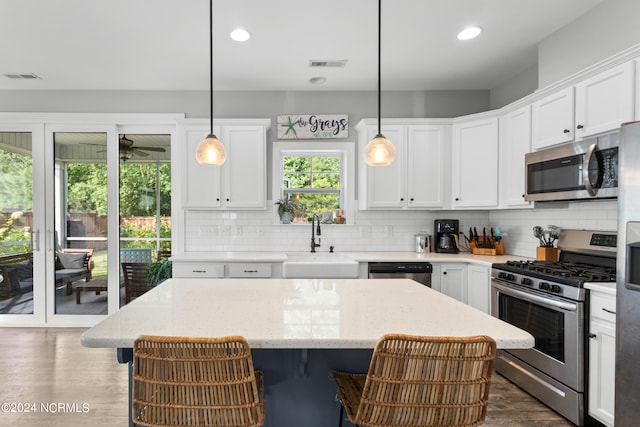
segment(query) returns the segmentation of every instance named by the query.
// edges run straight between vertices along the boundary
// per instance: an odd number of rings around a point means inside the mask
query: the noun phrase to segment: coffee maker
[[[434,221],[434,233],[435,235],[433,240],[434,252],[439,253],[459,253],[458,244],[459,224],[459,220],[449,219],[440,219]]]

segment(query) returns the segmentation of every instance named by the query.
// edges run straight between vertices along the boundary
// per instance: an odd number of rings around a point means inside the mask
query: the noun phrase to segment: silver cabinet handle
[[[257,270],[243,270],[244,273],[256,273],[259,271]]]
[[[193,273],[205,273],[208,271],[204,270],[192,270]]]

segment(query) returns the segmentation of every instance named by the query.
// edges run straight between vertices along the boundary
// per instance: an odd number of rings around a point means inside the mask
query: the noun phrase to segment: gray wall
[[[182,113],[191,118],[209,118],[209,93],[205,91],[56,91],[0,91],[0,112],[28,112],[145,113]],[[348,114],[353,126],[363,117],[377,117],[377,95],[376,91],[346,92],[323,92],[319,91],[297,92],[280,92],[262,91],[232,92],[214,92],[214,118],[270,118],[275,121],[276,115],[298,113],[333,113]],[[489,110],[490,94],[488,90],[470,90],[466,91],[398,91],[382,92],[382,116],[392,118],[455,117]]]
[[[530,67],[511,79],[505,82],[501,85],[491,90],[490,95],[490,109],[498,109],[531,94],[538,89],[538,64]]]
[[[640,43],[640,0],[605,0],[599,5],[573,22],[552,34],[539,44],[539,87],[543,88],[575,73],[593,64],[601,61],[615,54]]]

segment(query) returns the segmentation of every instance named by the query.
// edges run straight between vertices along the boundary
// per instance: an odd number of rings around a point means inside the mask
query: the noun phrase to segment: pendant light
[[[217,138],[213,132],[213,0],[210,0],[210,58],[210,130],[209,134],[205,139],[198,143],[196,150],[196,158],[199,163],[203,164],[222,165],[226,159],[226,151],[223,143]]]
[[[395,148],[392,142],[387,139],[381,132],[381,0],[378,0],[378,133],[366,146],[364,151],[365,161],[369,166],[385,166],[389,165],[394,161],[395,155]]]

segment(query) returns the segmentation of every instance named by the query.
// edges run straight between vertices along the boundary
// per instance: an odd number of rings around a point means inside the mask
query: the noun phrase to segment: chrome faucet
[[[320,223],[320,218],[318,214],[314,214],[312,218],[312,226],[311,247],[311,253],[315,253],[316,251],[316,247],[320,247],[321,246],[320,241],[321,230]],[[318,243],[315,242],[315,234],[317,234],[318,238]],[[317,218],[317,227],[318,228],[314,229],[315,222]]]

